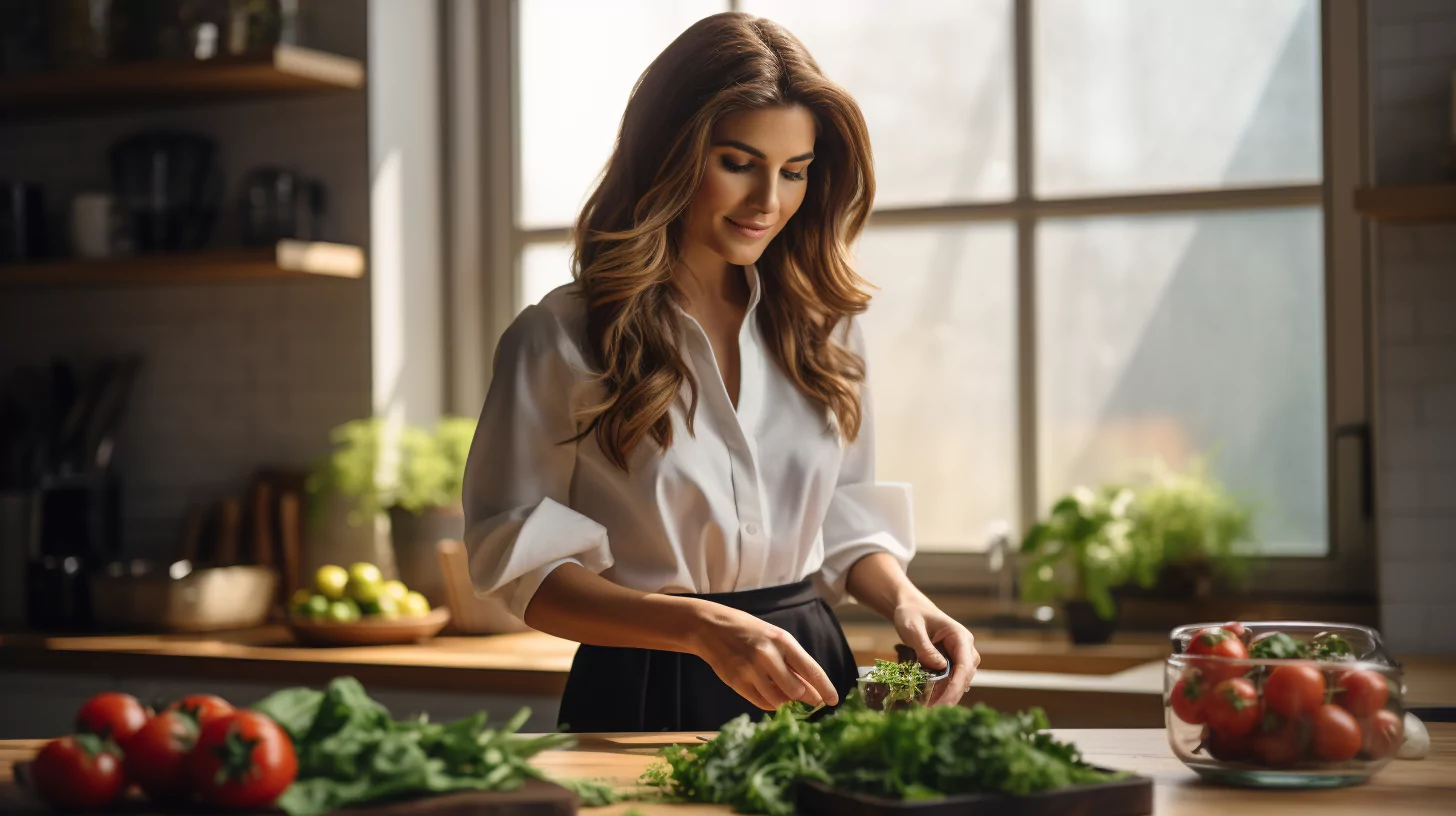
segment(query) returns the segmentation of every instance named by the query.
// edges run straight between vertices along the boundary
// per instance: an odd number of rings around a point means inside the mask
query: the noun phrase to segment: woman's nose
[[[756,186],[749,203],[756,210],[764,214],[775,214],[779,207],[776,174]]]

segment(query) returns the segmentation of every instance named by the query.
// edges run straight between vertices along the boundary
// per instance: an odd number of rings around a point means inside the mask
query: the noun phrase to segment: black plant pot
[[[1108,643],[1115,631],[1118,622],[1116,612],[1110,620],[1099,617],[1092,603],[1086,600],[1064,601],[1063,609],[1072,643],[1079,645],[1091,645]]]

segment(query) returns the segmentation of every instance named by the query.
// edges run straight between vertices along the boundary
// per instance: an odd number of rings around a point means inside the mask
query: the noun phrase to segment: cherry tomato
[[[1247,628],[1240,622],[1234,620],[1224,624],[1221,628],[1247,645],[1249,638],[1249,634]]]
[[[199,726],[205,725],[213,719],[235,711],[234,707],[224,699],[215,695],[207,694],[196,694],[187,696],[168,705],[164,711],[181,711],[187,713],[195,719]]]
[[[1304,751],[1302,731],[1293,720],[1275,723],[1272,729],[1258,732],[1252,738],[1252,751],[1264,765],[1277,768],[1293,766],[1300,759]]]
[[[53,740],[42,749],[30,768],[31,781],[36,792],[51,804],[65,808],[103,808],[119,798],[126,786],[121,760],[115,752],[115,747],[95,734],[82,734]]]
[[[1249,735],[1233,737],[1222,736],[1206,725],[1203,732],[1202,745],[1209,755],[1218,760],[1228,762],[1242,762],[1253,758],[1253,742]]]
[[[1403,741],[1404,735],[1403,720],[1399,714],[1388,710],[1382,709],[1369,718],[1361,721],[1362,739],[1362,750],[1373,758],[1382,758],[1394,754]]]
[[[1314,754],[1321,759],[1328,761],[1342,761],[1354,758],[1361,748],[1362,738],[1360,727],[1355,718],[1347,710],[1335,705],[1322,705],[1313,718]]]
[[[1220,627],[1210,627],[1199,631],[1188,644],[1187,654],[1214,659],[1195,660],[1194,664],[1203,674],[1208,683],[1214,685],[1223,680],[1242,676],[1250,670],[1248,665],[1229,664],[1227,661],[1248,659],[1248,653],[1243,641]]]
[[[1235,678],[1222,681],[1211,690],[1206,697],[1203,708],[1208,723],[1220,737],[1229,738],[1239,737],[1249,734],[1263,718],[1263,712],[1257,692],[1252,682],[1243,678]]]
[[[1206,716],[1203,710],[1203,700],[1208,690],[1199,671],[1190,669],[1176,682],[1170,693],[1169,701],[1175,715],[1184,722],[1197,725],[1206,722]]]
[[[103,692],[92,697],[77,711],[76,727],[79,732],[90,733],[113,740],[119,745],[123,744],[147,722],[150,712],[132,695],[114,692]]]
[[[1313,667],[1288,665],[1274,668],[1265,682],[1263,690],[1265,706],[1287,720],[1314,714],[1323,703],[1326,686],[1323,673]]]
[[[1351,670],[1340,675],[1335,685],[1334,702],[1347,710],[1358,718],[1370,717],[1384,707],[1389,695],[1389,687],[1384,677],[1377,672],[1366,670]]]
[[[210,804],[234,808],[262,807],[272,803],[296,779],[297,763],[294,748],[288,736],[272,719],[258,712],[242,710],[216,718],[203,726],[190,762],[193,785],[200,799]]]
[[[137,784],[155,802],[175,802],[187,799],[191,792],[191,779],[188,758],[198,738],[199,727],[195,719],[179,711],[165,711],[150,719],[126,744],[124,766],[128,780]]]

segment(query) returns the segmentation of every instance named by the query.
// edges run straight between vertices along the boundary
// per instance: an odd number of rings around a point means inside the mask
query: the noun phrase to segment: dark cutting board
[[[362,816],[511,816],[576,816],[578,809],[578,796],[559,785],[538,780],[528,780],[520,790],[505,792],[468,792],[406,800],[340,812]],[[134,794],[129,798],[106,809],[106,813],[119,813],[137,816],[247,816],[236,812],[210,808],[196,804],[173,807],[159,807]],[[55,812],[31,793],[10,782],[0,783],[0,814],[51,814]],[[272,810],[254,813],[281,816],[281,811]]]
[[[1133,777],[1124,780],[1095,784],[1073,786],[1043,793],[1020,796],[989,794],[951,796],[936,800],[900,801],[850,792],[811,782],[799,785],[796,803],[800,816],[1144,816],[1153,812],[1153,781],[1144,777]]]

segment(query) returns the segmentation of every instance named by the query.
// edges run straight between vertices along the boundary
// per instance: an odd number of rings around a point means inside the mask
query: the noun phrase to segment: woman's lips
[[[754,227],[746,226],[736,221],[731,218],[725,217],[732,227],[735,232],[744,237],[752,239],[757,239],[766,235],[771,228],[771,225],[759,227]]]

